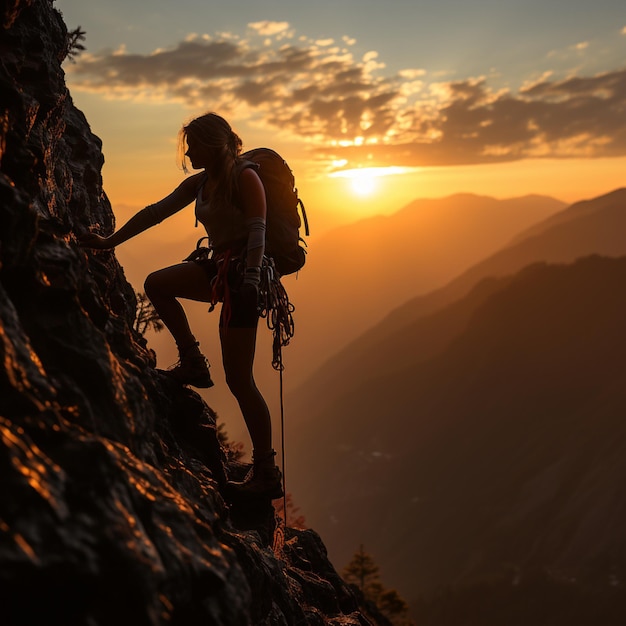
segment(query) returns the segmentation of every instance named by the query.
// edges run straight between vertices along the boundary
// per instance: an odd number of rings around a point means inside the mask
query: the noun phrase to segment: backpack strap
[[[245,159],[241,159],[238,163],[237,168],[237,173],[240,174],[244,169],[251,168],[257,170],[257,173],[260,168],[259,164],[250,160]]]

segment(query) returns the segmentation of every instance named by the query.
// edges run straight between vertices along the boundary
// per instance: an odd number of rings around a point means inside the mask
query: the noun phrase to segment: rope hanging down
[[[282,360],[282,348],[288,345],[294,334],[294,328],[293,313],[295,308],[290,302],[286,291],[275,268],[273,260],[264,257],[259,290],[259,313],[260,317],[266,318],[268,328],[273,332],[273,348],[272,367],[281,373],[284,368]]]
[[[288,345],[294,334],[294,326],[293,313],[295,308],[290,302],[286,291],[274,266],[274,261],[270,258],[264,257],[259,288],[259,313],[260,317],[266,318],[267,325],[273,334],[273,348],[272,367],[279,372],[280,382],[280,410],[283,504],[283,526],[287,527],[287,517],[285,443],[285,435],[283,389],[283,374],[284,366],[282,358],[282,348]]]

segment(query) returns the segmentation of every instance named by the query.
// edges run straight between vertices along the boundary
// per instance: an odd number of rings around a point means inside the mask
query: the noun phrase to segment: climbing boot
[[[198,342],[186,349],[180,351],[180,360],[165,373],[171,378],[184,385],[190,385],[197,388],[211,388],[214,384],[210,375],[208,362],[206,358],[198,349]]]
[[[261,496],[273,499],[281,498],[284,494],[282,486],[282,474],[280,470],[274,463],[273,457],[276,453],[272,451],[270,458],[260,461],[254,460],[252,467],[248,472],[243,481],[238,482],[232,481],[228,481],[228,486],[235,494],[246,496]]]

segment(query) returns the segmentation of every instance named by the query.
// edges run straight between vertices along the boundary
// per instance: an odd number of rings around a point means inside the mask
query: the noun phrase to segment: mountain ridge
[[[441,585],[456,590],[484,580],[513,581],[517,575],[529,576],[532,571],[545,571],[552,582],[565,575],[580,581],[579,592],[592,580],[609,592],[608,581],[612,571],[626,572],[621,525],[624,521],[622,476],[626,435],[622,417],[626,408],[624,354],[626,341],[622,320],[626,310],[626,297],[619,286],[626,276],[626,258],[588,257],[566,264],[533,264],[511,277],[496,279],[500,286],[482,297],[463,332],[438,354],[423,363],[392,372],[381,362],[378,376],[356,385],[333,401],[333,412],[319,411],[301,434],[306,443],[291,460],[293,485],[297,478],[306,489],[295,492],[306,512],[317,498],[316,514],[307,513],[325,530],[331,558],[343,561],[347,544],[356,537],[370,546],[391,580],[416,605]],[[303,480],[322,448],[325,452],[325,466],[316,469],[317,489]],[[353,512],[365,509],[372,514],[359,517]]]
[[[534,195],[504,200],[472,194],[455,194],[444,198],[415,200],[393,214],[368,218],[334,230],[311,243],[310,256],[300,277],[284,281],[295,307],[296,337],[288,350],[299,366],[288,383],[290,390],[306,378],[326,356],[355,338],[395,308],[414,295],[425,293],[444,284],[466,268],[504,245],[521,230],[554,213],[565,205],[550,197]]]
[[[417,296],[390,312],[379,324],[375,325],[336,354],[331,355],[321,367],[301,386],[295,389],[290,396],[296,407],[298,397],[307,398],[307,389],[314,389],[319,386],[327,388],[339,372],[352,369],[365,362],[368,353],[375,354],[385,352],[384,343],[391,340],[391,333],[398,337],[404,328],[424,317],[434,315],[456,300],[460,299],[479,283],[520,270],[525,265],[544,260],[553,261],[572,261],[580,255],[598,253],[612,255],[626,254],[626,246],[619,234],[626,225],[626,189],[618,189],[593,199],[575,203],[553,216],[517,236],[506,246],[463,272],[441,288],[426,294]]]

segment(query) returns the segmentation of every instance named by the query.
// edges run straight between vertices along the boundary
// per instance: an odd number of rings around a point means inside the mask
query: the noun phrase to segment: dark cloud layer
[[[626,155],[626,68],[594,76],[580,76],[552,82],[545,80],[516,92],[495,93],[484,78],[442,83],[429,82],[416,71],[410,81],[407,71],[397,76],[383,76],[375,53],[357,61],[346,47],[308,42],[277,41],[256,45],[238,38],[218,39],[194,37],[171,49],[158,50],[148,55],[129,54],[122,51],[83,56],[70,70],[73,88],[100,92],[110,97],[176,99],[196,110],[246,111],[270,125],[307,139],[327,158],[348,160],[351,165],[366,158],[369,164],[413,166],[482,163],[538,157],[613,156]]]

